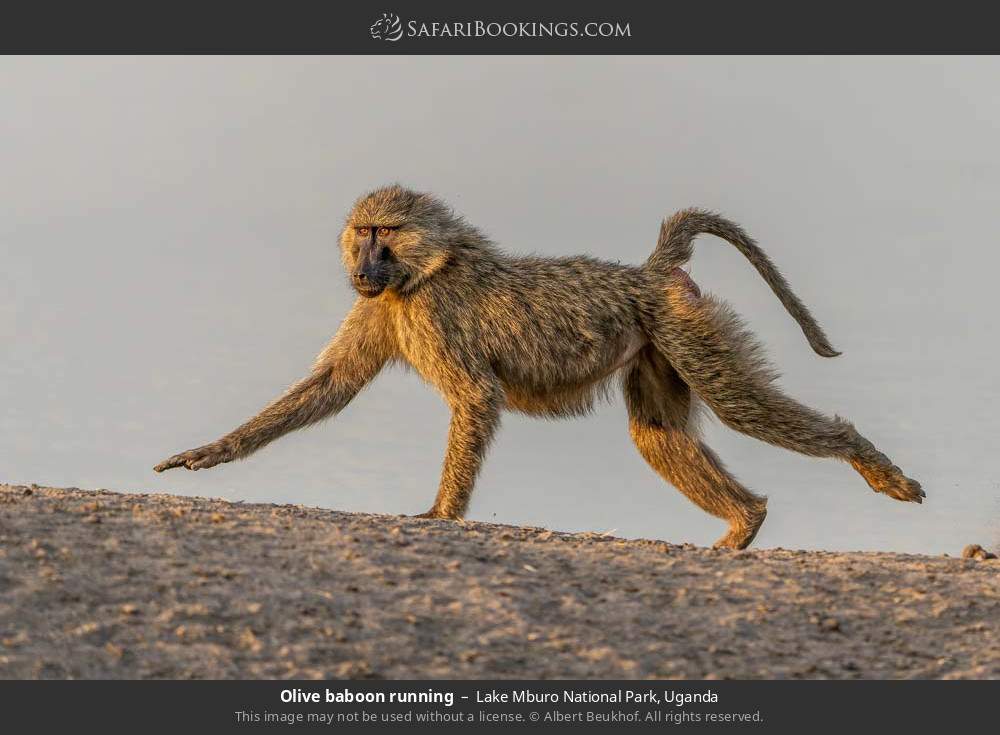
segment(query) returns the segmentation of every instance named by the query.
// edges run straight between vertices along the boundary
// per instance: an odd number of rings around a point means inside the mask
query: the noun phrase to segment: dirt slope
[[[476,523],[465,524],[183,497],[0,485],[0,677],[197,677],[573,678],[692,677],[1000,677],[1000,562],[870,553],[823,553],[776,550],[725,552],[669,544]]]

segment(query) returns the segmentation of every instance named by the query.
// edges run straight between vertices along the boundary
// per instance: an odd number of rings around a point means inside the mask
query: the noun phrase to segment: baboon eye
[[[370,228],[368,227],[361,227],[359,228],[358,229],[358,234],[363,237],[367,237],[368,236],[370,232]]]
[[[379,237],[387,237],[391,232],[390,228],[386,227],[379,228],[377,233]]]

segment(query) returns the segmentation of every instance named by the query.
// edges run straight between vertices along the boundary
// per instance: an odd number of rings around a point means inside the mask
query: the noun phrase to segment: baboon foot
[[[752,543],[765,519],[767,514],[765,500],[758,507],[754,509],[749,518],[733,522],[728,532],[714,544],[712,548],[744,549]]]
[[[862,476],[875,492],[882,493],[900,501],[922,503],[925,494],[918,482],[906,477],[898,467],[890,463],[882,464],[867,463],[860,460],[851,460],[851,464],[858,473]]]

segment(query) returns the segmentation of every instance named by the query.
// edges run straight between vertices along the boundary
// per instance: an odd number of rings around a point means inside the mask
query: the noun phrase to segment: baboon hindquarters
[[[666,289],[666,306],[652,329],[652,341],[682,379],[727,426],[760,440],[811,456],[839,458],[850,463],[874,489],[899,500],[920,502],[924,494],[918,483],[905,477],[900,470],[849,422],[839,417],[828,417],[786,396],[774,385],[775,373],[764,358],[762,348],[731,309],[713,297],[696,295],[680,281],[672,280]]]
[[[692,395],[689,388],[665,359],[650,345],[641,352],[626,374],[624,381],[624,392],[629,414],[630,433],[639,452],[659,475],[677,488],[702,509],[729,522],[730,530],[715,543],[717,547],[743,548],[751,543],[766,515],[766,499],[750,492],[728,473],[714,452],[697,438],[690,421]]]

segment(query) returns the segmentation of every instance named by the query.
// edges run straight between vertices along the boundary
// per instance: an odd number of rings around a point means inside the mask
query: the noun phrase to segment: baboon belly
[[[506,394],[508,408],[533,415],[571,415],[584,412],[591,407],[600,388],[619,370],[628,365],[648,342],[642,333],[635,331],[624,336],[598,359],[581,361],[575,364],[571,360],[565,361],[554,358],[541,370],[532,370],[526,374],[516,369],[505,371],[500,375]]]

